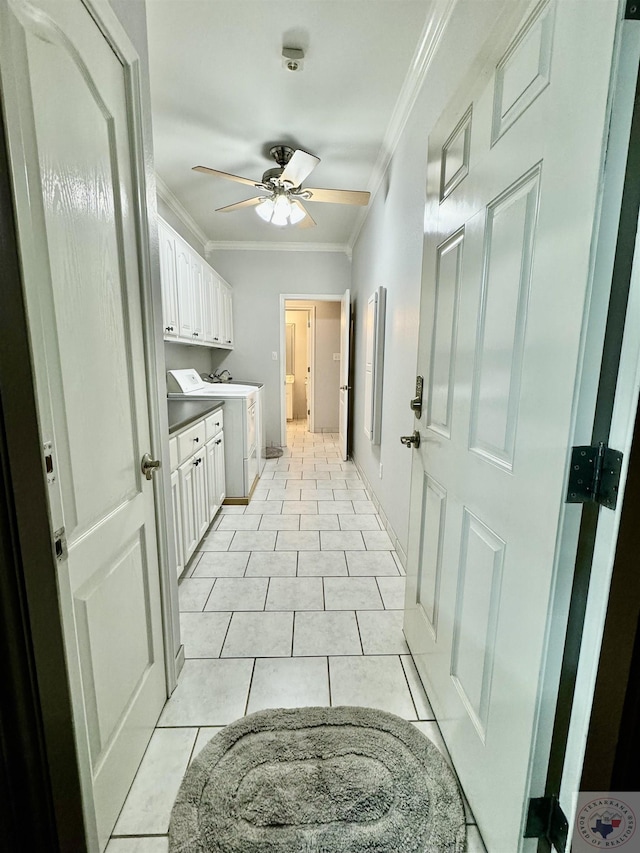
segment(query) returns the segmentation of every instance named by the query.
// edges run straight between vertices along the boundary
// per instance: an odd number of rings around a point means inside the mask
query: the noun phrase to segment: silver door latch
[[[401,443],[408,448],[411,449],[412,445],[419,449],[420,443],[420,434],[416,429],[412,435],[406,436],[401,436],[400,439]]]
[[[161,464],[160,460],[153,460],[149,453],[145,453],[141,461],[141,470],[147,480],[151,480],[153,474],[156,469],[160,468]]]
[[[423,376],[416,376],[416,396],[410,400],[410,407],[418,420],[421,416],[422,412],[423,384]]]

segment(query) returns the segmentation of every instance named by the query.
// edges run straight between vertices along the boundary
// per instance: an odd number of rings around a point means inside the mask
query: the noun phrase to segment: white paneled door
[[[135,80],[98,27],[94,15],[122,41],[122,34],[107,4],[91,3],[92,14],[80,0],[3,0],[0,4],[0,69],[14,185],[19,237],[43,442],[52,442],[53,474],[50,478],[52,531],[64,527],[57,569],[87,830],[92,852],[104,848],[166,698],[153,485],[141,472],[141,456],[151,450],[139,274],[144,243],[139,241],[134,160],[139,144],[134,124]]]
[[[582,2],[542,2],[472,67],[465,92],[452,100],[430,136],[418,369],[425,381],[423,414],[413,422],[422,439],[413,459],[405,632],[489,853],[535,849],[535,842],[522,842],[524,813],[531,793],[530,781],[543,679],[566,469],[589,290],[592,237],[597,217],[609,83],[618,8],[608,0]]]
[[[351,314],[350,291],[346,290],[341,299],[340,334],[340,380],[339,403],[339,451],[343,460],[346,461],[348,457],[348,430],[350,390],[349,383],[350,336],[351,324]]]

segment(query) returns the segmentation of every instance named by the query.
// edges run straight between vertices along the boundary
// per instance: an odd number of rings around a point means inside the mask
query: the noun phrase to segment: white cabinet
[[[177,338],[180,332],[179,319],[176,259],[176,244],[174,234],[163,222],[159,221],[158,231],[159,235],[160,269],[161,273],[164,335],[167,339]]]
[[[226,492],[225,485],[224,441],[223,424],[223,412],[219,411],[209,416],[205,420],[206,449],[207,497],[209,518],[211,521],[224,501]]]
[[[176,240],[176,274],[179,320],[179,338],[193,340],[193,333],[192,282],[191,254],[187,245]]]
[[[170,480],[171,486],[172,503],[174,526],[175,562],[177,575],[179,578],[185,566],[182,516],[182,508],[180,492],[180,482],[178,469],[172,471]]]
[[[185,564],[189,560],[207,529],[210,523],[208,512],[206,478],[206,454],[204,448],[184,463],[178,468],[183,534],[183,553]]]
[[[212,414],[204,417],[182,430],[170,439],[171,480],[174,527],[176,543],[176,568],[179,576],[195,550],[225,498],[225,473],[223,419],[222,409]]]
[[[192,335],[196,342],[200,342],[205,340],[204,329],[205,325],[204,296],[204,266],[202,260],[196,255],[191,253],[191,279],[190,284],[191,290],[192,322]]]
[[[233,346],[233,321],[231,288],[227,283],[221,280],[220,282],[221,304],[220,316],[221,318],[221,337],[222,343],[228,346]]]
[[[218,308],[218,280],[214,271],[205,265],[203,277],[203,299],[204,321],[204,339],[206,343],[217,346],[220,340]]]
[[[160,266],[163,304],[163,324],[165,340],[231,349],[233,345],[233,326],[232,289],[175,231],[162,220],[158,218],[158,228],[160,247]]]
[[[212,520],[225,498],[225,476],[224,453],[224,437],[221,432],[217,437],[210,440],[205,446],[207,462],[206,466],[207,480],[207,501],[209,518]]]

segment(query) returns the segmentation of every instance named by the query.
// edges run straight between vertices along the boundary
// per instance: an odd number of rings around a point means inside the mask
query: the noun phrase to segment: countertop
[[[185,400],[167,399],[168,409],[169,433],[170,435],[206,415],[220,409],[225,405],[224,401],[216,400]]]

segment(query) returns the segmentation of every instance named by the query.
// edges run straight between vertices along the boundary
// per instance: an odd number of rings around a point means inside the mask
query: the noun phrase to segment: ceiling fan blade
[[[294,153],[289,161],[286,165],[280,177],[280,181],[289,183],[294,187],[299,187],[302,183],[319,163],[321,159],[298,148]]]
[[[230,212],[244,208],[249,207],[255,206],[262,202],[266,197],[262,196],[260,197],[255,197],[236,203],[216,209],[215,213],[216,212]]]
[[[299,200],[292,200],[292,205],[300,209],[304,214],[304,218],[297,223],[296,222],[297,227],[304,228],[314,227],[317,224]]]
[[[254,187],[261,185],[258,182],[228,173],[202,166],[193,166],[192,170],[211,175],[223,178]]]
[[[304,194],[310,194],[309,198],[305,197],[305,201],[333,203],[355,205],[366,206],[370,198],[370,193],[366,191],[359,191],[341,190],[312,188],[304,187]]]

